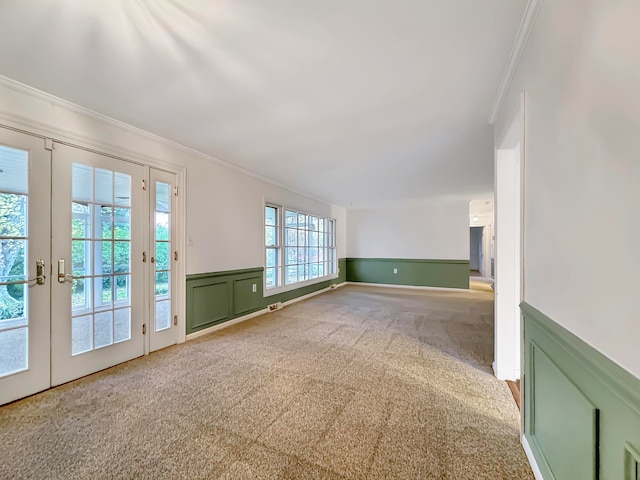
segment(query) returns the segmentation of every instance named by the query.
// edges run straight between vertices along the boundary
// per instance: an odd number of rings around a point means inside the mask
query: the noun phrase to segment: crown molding
[[[518,66],[542,4],[544,0],[529,0],[527,4],[513,45],[495,98],[488,118],[488,121],[492,126],[496,121]]]
[[[126,123],[43,91],[4,76],[0,75],[0,87],[5,87],[22,94],[48,103],[52,105],[101,122],[187,154],[191,156],[211,162],[220,166],[326,205],[346,208],[320,198],[315,197],[278,182],[217,158],[213,156]],[[3,111],[0,107],[0,119],[21,127],[27,133],[37,134],[59,142],[77,146],[91,148],[97,151],[114,155],[130,161],[136,161],[148,164],[158,164],[159,160],[136,151],[125,147],[120,144],[105,142],[98,138],[82,135],[77,132],[54,125],[44,123],[22,115],[18,115]]]

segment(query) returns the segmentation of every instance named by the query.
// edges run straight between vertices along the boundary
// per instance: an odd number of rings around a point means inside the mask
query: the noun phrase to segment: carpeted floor
[[[351,478],[374,479],[534,479],[518,439],[518,412],[506,384],[491,375],[493,293],[482,291],[425,291],[347,286],[187,343],[164,350],[0,408],[0,479],[277,479],[328,479]]]

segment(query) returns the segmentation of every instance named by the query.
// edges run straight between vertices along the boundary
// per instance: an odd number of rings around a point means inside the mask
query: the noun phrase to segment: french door
[[[145,225],[145,167],[56,143],[53,153],[52,198],[52,256],[55,279],[52,283],[51,348],[51,384],[57,385],[128,360],[144,354],[143,324],[144,320],[144,267],[143,260]]]
[[[45,150],[45,140],[0,128],[0,405],[24,396],[46,389],[50,386],[50,315],[49,311],[51,279],[49,275],[50,255],[49,241],[50,233],[50,152]]]
[[[150,236],[150,280],[151,285],[150,306],[150,351],[154,351],[176,343],[177,339],[177,318],[176,303],[173,299],[176,288],[176,278],[174,266],[178,259],[177,252],[175,245],[176,178],[174,174],[150,168],[150,224],[149,228]]]
[[[0,405],[109,367],[175,343],[177,339],[176,278],[176,175],[166,172],[5,129],[0,127]]]

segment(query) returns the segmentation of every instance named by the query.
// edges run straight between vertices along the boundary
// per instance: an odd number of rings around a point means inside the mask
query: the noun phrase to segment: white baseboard
[[[517,368],[514,370],[506,368],[498,368],[498,367],[495,361],[492,364],[492,368],[494,375],[497,379],[507,381],[507,380],[516,382],[515,381],[521,379],[520,370]]]
[[[192,340],[216,331],[226,328],[267,313],[271,313],[269,309],[265,308],[244,316],[233,319],[187,335],[185,339],[187,341]],[[283,307],[312,297],[326,292],[332,290],[331,286],[293,299],[282,303]],[[339,284],[334,284],[338,287],[345,286],[346,282]]]
[[[192,340],[194,339],[225,328],[232,326],[250,319],[264,314],[269,312],[268,308],[266,308],[247,315],[230,320],[187,335],[186,337],[186,341]]]
[[[323,289],[304,295],[285,302],[283,302],[283,306],[287,306],[304,300],[332,290],[331,286],[330,286]],[[338,288],[344,286],[348,282],[344,282],[340,284],[334,284]]]
[[[406,285],[388,284],[371,283],[361,282],[345,282],[346,284],[351,285],[362,286],[377,287],[390,288],[405,289],[424,290],[447,291],[453,292],[468,291],[468,289],[441,287],[419,286]]]
[[[529,462],[536,480],[545,480],[542,474],[525,435],[521,435],[521,443]]]

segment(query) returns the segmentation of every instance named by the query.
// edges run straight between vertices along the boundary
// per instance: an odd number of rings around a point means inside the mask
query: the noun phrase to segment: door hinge
[[[178,259],[178,252],[176,251],[174,251],[174,260],[177,261]]]
[[[146,190],[146,181],[144,178],[142,181],[142,189],[145,190]]]
[[[176,327],[178,323],[178,318],[176,314],[173,319],[173,323]]]
[[[142,334],[145,335],[146,333],[146,324],[143,324],[142,329]]]
[[[146,263],[147,259],[146,252],[143,252],[142,256],[143,262],[144,263]]]
[[[175,186],[173,187],[174,195],[174,196],[178,196],[178,188],[179,187]]]

